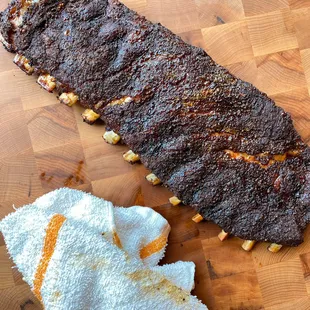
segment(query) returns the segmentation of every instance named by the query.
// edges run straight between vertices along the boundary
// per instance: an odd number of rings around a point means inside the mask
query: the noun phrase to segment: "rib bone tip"
[[[50,92],[51,92],[55,89],[56,85],[56,79],[50,75],[48,74],[42,74],[44,75],[40,75],[37,81],[38,84],[46,90]]]
[[[23,55],[17,54],[16,54],[13,61],[19,68],[29,75],[30,75],[34,72],[34,68],[30,65],[30,61],[25,57]]]
[[[228,238],[229,234],[230,233],[226,233],[223,229],[218,235],[218,237],[222,242]]]
[[[82,115],[83,121],[91,125],[95,123],[94,122],[101,116],[95,112],[91,109],[86,109],[83,113]]]
[[[118,134],[111,130],[112,131],[106,131],[103,136],[103,139],[108,143],[113,145],[117,144],[120,140],[121,138]]]
[[[242,248],[246,251],[251,251],[253,248],[256,242],[255,240],[245,240],[242,245]]]
[[[180,198],[179,200],[178,197],[174,196],[170,198],[169,197],[169,202],[174,206],[176,206],[180,204],[181,202]]]
[[[140,159],[139,155],[134,153],[132,150],[130,150],[124,154],[123,155],[124,160],[130,163],[134,163],[139,161]]]
[[[79,97],[72,92],[68,92],[70,93],[62,93],[59,97],[60,102],[68,106],[72,106],[73,105],[78,101]]]
[[[197,214],[196,215],[192,217],[192,220],[196,223],[198,223],[202,221],[203,219],[202,215],[200,215],[199,213]]]
[[[154,185],[154,186],[157,185],[161,184],[161,180],[153,173],[150,174],[146,176],[146,180]]]
[[[279,252],[282,247],[282,245],[274,243],[273,243],[268,246],[268,250],[273,253],[275,253]]]

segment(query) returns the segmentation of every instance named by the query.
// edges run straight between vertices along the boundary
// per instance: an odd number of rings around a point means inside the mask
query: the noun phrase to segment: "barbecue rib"
[[[144,165],[151,170],[183,202],[197,209],[203,217],[220,225],[225,232],[250,240],[262,240],[294,246],[302,242],[304,228],[310,220],[310,153],[309,148],[294,129],[290,116],[252,85],[233,76],[224,68],[214,62],[202,49],[188,45],[167,29],[159,24],[153,24],[115,0],[54,0],[38,1],[23,0],[12,2],[2,14],[0,29],[4,46],[10,51],[19,53],[15,62],[30,75],[33,70],[40,75],[40,84],[49,91],[57,88],[63,102],[70,104],[78,99],[82,105],[92,110],[94,119],[99,115],[140,158]]]

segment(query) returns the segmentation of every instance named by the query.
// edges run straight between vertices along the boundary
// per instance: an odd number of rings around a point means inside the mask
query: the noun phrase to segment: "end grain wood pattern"
[[[63,186],[67,186],[91,192],[95,195],[112,201],[117,205],[129,206],[136,204],[150,206],[167,218],[172,227],[167,253],[163,263],[170,263],[179,260],[190,260],[196,263],[196,287],[194,292],[211,310],[232,309],[271,310],[310,309],[310,227],[306,230],[304,243],[296,248],[282,248],[280,252],[275,254],[268,252],[266,243],[258,243],[250,254],[241,249],[242,240],[233,237],[222,243],[216,238],[221,229],[214,224],[206,222],[196,224],[191,219],[195,212],[188,207],[182,206],[173,207],[167,202],[172,193],[160,186],[153,187],[144,178],[149,172],[141,164],[129,165],[121,156],[128,148],[123,145],[110,146],[103,141],[104,124],[100,123],[90,126],[82,122],[82,108],[78,106],[72,108],[59,104],[55,96],[44,91],[35,83],[35,78],[27,76],[12,63],[13,56],[1,48],[0,53],[0,162],[0,218],[13,211],[12,205],[19,206],[31,202],[44,193]],[[292,116],[297,129],[306,142],[310,144],[310,0],[124,0],[125,4],[153,21],[159,21],[179,35],[186,41],[203,48],[217,61],[239,77],[252,83],[270,96]],[[21,275],[9,259],[3,239],[0,235],[0,310],[41,309],[40,305],[22,279]],[[6,8],[7,0],[0,0],[0,9]]]

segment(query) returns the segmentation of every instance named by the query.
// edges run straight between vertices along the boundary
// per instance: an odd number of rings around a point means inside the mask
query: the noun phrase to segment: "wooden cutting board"
[[[259,243],[250,254],[241,249],[242,241],[236,237],[222,243],[216,238],[221,228],[211,223],[195,224],[191,219],[195,212],[186,206],[171,207],[167,199],[172,195],[166,188],[150,186],[144,178],[148,171],[140,164],[130,165],[123,161],[122,154],[128,147],[120,145],[110,146],[103,142],[104,124],[100,123],[90,126],[82,122],[80,115],[83,110],[77,106],[70,108],[58,103],[55,96],[44,91],[35,82],[35,77],[28,77],[12,63],[13,56],[0,47],[0,218],[13,211],[12,204],[18,207],[32,201],[39,196],[56,188],[67,186],[91,192],[95,195],[110,200],[117,205],[129,206],[136,204],[151,206],[167,218],[172,226],[169,244],[164,262],[168,263],[180,260],[190,260],[196,263],[196,288],[194,292],[211,309],[251,310],[264,309],[269,310],[310,309],[310,229],[305,234],[306,241],[298,248],[283,248],[277,255],[267,252],[267,243]],[[192,44],[202,47],[219,63],[230,69],[232,73],[252,83],[272,97],[281,106],[292,115],[297,129],[306,142],[310,143],[310,0],[125,0],[125,4],[154,21],[160,22]],[[13,265],[7,254],[3,240],[0,236],[0,310],[42,309],[17,269],[11,269]],[[0,9],[6,8],[7,0],[0,0]]]

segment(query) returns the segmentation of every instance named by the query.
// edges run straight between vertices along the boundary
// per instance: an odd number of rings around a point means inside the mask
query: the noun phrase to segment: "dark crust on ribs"
[[[38,72],[48,72],[62,84],[59,91],[70,90],[78,94],[82,105],[97,111],[106,122],[108,126],[119,133],[127,145],[135,152],[139,154],[144,165],[155,173],[184,203],[196,208],[203,217],[220,225],[225,231],[245,239],[266,240],[280,244],[297,245],[303,241],[303,231],[309,220],[310,190],[310,152],[294,128],[290,116],[265,95],[250,84],[234,77],[224,68],[214,62],[202,49],[188,45],[160,24],[153,24],[116,1],[108,0],[53,1],[48,0],[38,5],[34,5],[24,17],[23,26],[12,31],[9,12],[14,3],[2,14],[0,30],[3,36],[13,46],[12,50],[26,56]],[[248,162],[243,159],[232,159],[225,150],[255,155],[256,162]],[[266,166],[273,155],[282,154],[296,150],[284,160]],[[111,101],[131,96],[134,101],[122,104],[108,105]]]

